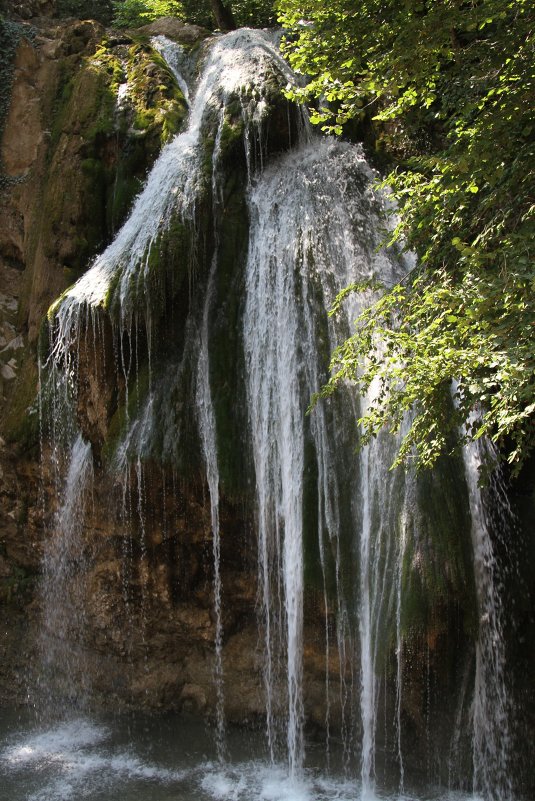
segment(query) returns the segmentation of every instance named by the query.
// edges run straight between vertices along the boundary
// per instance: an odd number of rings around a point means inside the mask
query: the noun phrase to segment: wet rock
[[[206,708],[206,696],[204,691],[200,686],[192,684],[187,684],[182,689],[179,700],[181,711],[193,714],[203,713]]]
[[[203,28],[198,26],[185,23],[174,17],[163,17],[137,29],[135,33],[141,33],[150,36],[163,35],[183,45],[193,45],[209,36],[210,32]]]
[[[0,375],[4,381],[11,381],[16,377],[16,373],[12,365],[8,364],[4,364],[0,369]]]

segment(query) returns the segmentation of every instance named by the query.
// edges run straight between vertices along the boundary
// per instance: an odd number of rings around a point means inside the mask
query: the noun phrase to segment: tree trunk
[[[236,23],[229,3],[224,2],[224,0],[210,0],[210,3],[212,11],[217,27],[223,31],[235,30],[236,26]]]

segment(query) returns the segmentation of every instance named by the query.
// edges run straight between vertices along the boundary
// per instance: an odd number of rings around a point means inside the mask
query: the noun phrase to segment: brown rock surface
[[[101,245],[112,234],[106,219],[108,199],[99,188],[99,158],[111,176],[120,162],[123,139],[114,129],[90,129],[96,125],[95,97],[110,103],[102,89],[109,60],[118,65],[125,58],[123,45],[105,53],[99,65],[90,61],[105,31],[98,23],[73,20],[61,22],[41,16],[51,10],[46,2],[11,3],[9,10],[17,19],[32,19],[34,42],[22,37],[15,58],[10,106],[3,130],[0,161],[4,175],[14,179],[0,190],[0,436],[0,611],[3,627],[0,660],[0,700],[24,701],[32,670],[40,625],[38,585],[45,528],[43,518],[44,504],[51,518],[57,499],[51,474],[39,468],[38,421],[36,402],[37,374],[35,347],[42,318],[48,307],[74,278],[73,269],[79,254]],[[83,579],[100,590],[89,609],[94,615],[94,649],[106,648],[110,627],[120,661],[128,651],[123,633],[112,630],[122,604],[121,574],[113,548],[109,560],[95,565],[95,576]],[[86,379],[81,386],[89,435],[98,446],[106,434],[106,409],[113,411],[113,395],[107,394],[103,362],[93,371],[93,352],[88,348],[85,353]],[[136,132],[138,174],[143,176],[157,152],[158,121],[150,143],[145,148],[142,131]],[[99,543],[118,539],[108,521],[94,519],[92,553]],[[154,69],[152,79],[162,92],[170,92],[160,69]],[[89,245],[83,239],[96,221],[100,231]],[[114,211],[116,225],[130,202],[125,194],[122,210]],[[164,601],[166,590],[160,580],[158,602]],[[122,687],[118,664],[112,682]],[[97,168],[90,174],[84,165]]]
[[[199,26],[184,23],[174,17],[165,17],[156,20],[147,25],[140,27],[136,32],[151,36],[158,35],[164,35],[184,45],[193,45],[210,35],[210,32]]]

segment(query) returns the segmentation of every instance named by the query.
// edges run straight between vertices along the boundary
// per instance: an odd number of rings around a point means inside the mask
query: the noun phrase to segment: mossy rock
[[[465,632],[474,637],[477,631],[477,613],[471,541],[471,523],[463,467],[460,456],[450,456],[440,459],[434,470],[419,474],[416,494],[418,510],[414,519],[404,556],[402,575],[402,625],[404,630],[417,628],[425,630],[440,609],[444,618],[448,608],[453,612],[458,606],[463,610],[462,617]]]
[[[126,421],[137,419],[148,397],[150,361],[150,383],[154,406],[154,429],[149,449],[142,454],[144,458],[171,461],[177,468],[191,449],[186,447],[182,456],[174,449],[169,447],[168,438],[180,430],[188,431],[196,425],[187,412],[194,408],[193,383],[190,369],[183,386],[174,377],[174,365],[187,346],[186,337],[186,322],[190,312],[191,284],[195,267],[194,238],[195,232],[176,216],[152,244],[143,261],[145,268],[142,274],[133,278],[126,304],[121,305],[119,290],[121,275],[119,270],[110,285],[105,302],[106,309],[114,323],[117,353],[122,354],[126,351],[125,361],[129,362],[134,348],[138,375],[132,378],[128,393],[128,410],[125,406],[126,392],[122,389],[119,400],[119,407],[112,420],[109,437],[104,450],[104,459],[110,460],[124,432]],[[125,316],[136,320],[135,329],[121,330]],[[198,454],[198,441],[194,447]],[[118,340],[123,336],[122,345]],[[150,341],[150,360],[148,349]]]
[[[51,128],[51,140],[46,187],[42,202],[49,212],[41,221],[40,238],[46,255],[71,273],[66,278],[76,278],[88,265],[92,257],[108,243],[124,219],[162,145],[178,131],[187,113],[187,104],[174,78],[158,54],[149,47],[134,44],[111,47],[105,38],[91,56],[85,57],[73,75],[70,60],[65,60],[60,76]],[[117,101],[120,86],[128,86],[124,101]]]
[[[245,396],[243,352],[241,335],[244,295],[244,276],[247,251],[249,222],[242,180],[236,173],[228,179],[224,189],[223,209],[216,223],[218,229],[217,268],[211,309],[209,313],[209,358],[211,391],[216,423],[218,458],[221,484],[227,497],[240,497],[249,491],[244,479],[248,474],[246,459],[247,444],[243,436],[247,429],[246,410],[236,400]]]
[[[128,423],[137,419],[140,410],[147,398],[149,390],[149,373],[146,363],[130,380],[127,392],[123,390],[121,401],[110,421],[107,439],[101,454],[104,461],[109,463],[113,458],[119,445],[126,432]]]
[[[11,393],[7,412],[1,424],[2,434],[8,442],[16,444],[21,452],[31,452],[37,449],[39,444],[39,417],[37,400],[38,371],[33,354],[28,350],[24,355],[24,359],[19,370],[15,385]]]
[[[123,275],[120,269],[116,271],[110,282],[103,305],[116,325],[120,325],[122,319],[134,314],[152,328],[150,333],[158,333],[160,326],[165,324],[174,305],[194,267],[194,244],[195,232],[193,228],[175,216],[150,245],[140,262],[139,271],[131,274],[126,299],[121,299]],[[151,358],[159,358],[159,348],[151,354]]]

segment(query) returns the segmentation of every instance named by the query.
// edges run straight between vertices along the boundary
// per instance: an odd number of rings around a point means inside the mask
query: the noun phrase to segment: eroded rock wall
[[[4,625],[0,697],[13,701],[26,699],[28,669],[35,657],[35,639],[26,635],[38,618],[37,588],[44,532],[43,496],[51,491],[41,480],[39,435],[37,350],[40,327],[49,305],[87,266],[93,254],[106,245],[121,222],[162,144],[177,131],[186,111],[185,100],[168,69],[143,36],[136,39],[107,31],[97,22],[74,20],[59,21],[44,15],[54,11],[50,3],[9,4],[4,34],[13,46],[14,55],[3,90],[11,92],[2,124],[0,163],[0,461],[0,600]],[[128,96],[118,105],[117,96],[120,84],[128,85]],[[49,506],[48,524],[55,504]]]
[[[179,128],[185,113],[184,99],[162,61],[149,49],[147,35],[163,33],[193,47],[207,32],[175,22],[149,26],[135,37],[108,32],[97,22],[47,19],[48,5],[25,3],[14,9],[22,31],[15,58],[9,109],[3,130],[1,160],[4,182],[0,200],[0,316],[1,411],[0,486],[0,601],[4,623],[0,680],[0,702],[39,702],[47,683],[40,651],[59,634],[43,622],[43,600],[39,589],[45,539],[54,538],[59,497],[53,466],[45,457],[42,470],[36,393],[38,336],[48,307],[113,237],[162,144]],[[93,446],[97,469],[84,527],[83,566],[69,578],[82,588],[84,626],[70,644],[69,669],[84,671],[72,680],[90,691],[92,703],[212,713],[215,706],[214,659],[213,563],[208,489],[193,464],[188,477],[148,463],[124,485],[117,486],[99,462],[126,388],[115,368],[111,334],[108,330],[101,361],[87,342],[81,346],[78,419]],[[251,504],[240,499],[221,502],[224,701],[228,718],[241,723],[263,717],[262,634],[257,625],[257,561]],[[325,717],[326,668],[322,602],[311,596],[307,626],[306,675],[307,716],[321,725]],[[226,214],[236,215],[222,243],[221,297],[223,315],[238,313],[229,290],[244,222],[243,198],[233,177],[224,188]],[[238,146],[243,130],[230,114],[225,129],[227,160],[239,162],[242,179],[245,165]],[[275,151],[286,143],[288,118],[282,105],[271,125],[270,147]],[[340,700],[338,659],[331,653],[331,702],[334,718]],[[117,100],[121,84],[129,87],[123,107]],[[226,361],[217,370],[229,370]]]

